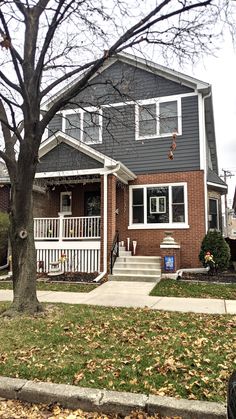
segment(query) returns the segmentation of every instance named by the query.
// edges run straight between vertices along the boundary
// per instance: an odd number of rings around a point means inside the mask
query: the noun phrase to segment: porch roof
[[[78,182],[79,182],[80,177],[96,177],[114,172],[114,173],[120,181],[127,184],[130,181],[135,179],[136,175],[122,163],[109,157],[87,145],[60,131],[58,131],[42,143],[39,150],[39,158],[42,158],[61,143],[65,143],[79,152],[93,159],[99,163],[97,168],[67,170],[49,171],[40,171],[40,162],[38,171],[35,176],[36,179],[67,178],[77,178]]]

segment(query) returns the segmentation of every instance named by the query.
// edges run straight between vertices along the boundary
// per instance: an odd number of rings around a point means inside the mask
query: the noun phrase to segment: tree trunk
[[[3,315],[13,316],[21,313],[34,314],[42,311],[42,306],[37,299],[36,290],[36,253],[34,241],[33,221],[32,200],[33,177],[28,170],[28,177],[24,180],[19,176],[17,181],[12,184],[11,195],[12,203],[10,217],[11,224],[10,227],[10,237],[12,257],[13,285],[13,291],[14,295],[13,302],[9,309]]]

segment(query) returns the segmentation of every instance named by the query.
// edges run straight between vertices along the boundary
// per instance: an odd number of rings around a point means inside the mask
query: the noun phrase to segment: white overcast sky
[[[191,75],[209,83],[212,85],[215,124],[217,147],[218,155],[219,173],[222,174],[222,169],[228,169],[235,176],[227,179],[228,185],[228,206],[232,208],[232,203],[236,182],[236,51],[233,46],[231,41],[228,37],[222,44],[222,46],[215,55],[218,56],[209,56],[200,61],[193,67],[185,68],[184,71]]]

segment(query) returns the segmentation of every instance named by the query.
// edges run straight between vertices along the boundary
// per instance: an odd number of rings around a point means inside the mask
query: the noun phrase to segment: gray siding
[[[95,106],[103,104],[115,103],[130,100],[140,100],[152,98],[193,92],[193,89],[182,85],[181,83],[177,83],[131,65],[118,61],[117,61],[98,76],[93,79],[90,83],[90,86],[72,100],[73,105],[67,106],[69,108],[76,107],[76,103],[81,103],[85,106],[93,105]]]
[[[103,108],[103,143],[90,145],[104,154],[120,161],[137,174],[159,172],[169,172],[195,170],[200,169],[199,140],[198,99],[197,95],[182,97],[182,135],[177,137],[177,148],[175,152],[173,161],[168,160],[167,156],[172,139],[170,137],[140,140],[135,141],[135,120],[134,105],[129,105],[110,108]],[[73,107],[78,100],[84,106],[121,102],[125,100],[134,100],[188,93],[193,93],[193,90],[179,83],[174,82],[122,62],[117,62],[91,81],[91,86],[73,100]],[[50,127],[51,133],[61,129],[61,119],[57,116],[51,122]],[[75,158],[72,153],[70,158]],[[55,154],[50,157],[55,159]],[[117,85],[114,91],[113,85]],[[72,165],[67,161],[68,166]]]
[[[68,145],[64,143],[61,143],[58,145],[40,159],[40,162],[37,167],[37,172],[65,171],[70,170],[79,170],[97,168],[104,167],[101,163],[78,151]]]
[[[138,174],[144,173],[167,172],[198,170],[200,166],[199,145],[198,96],[182,97],[182,135],[177,137],[177,148],[175,152],[173,161],[168,160],[167,155],[172,139],[169,137],[140,140],[135,140],[134,110],[134,106],[126,106],[113,109],[111,119],[107,116],[102,119],[107,122],[108,126],[103,134],[103,143],[93,147],[105,154],[124,163],[128,168]]]

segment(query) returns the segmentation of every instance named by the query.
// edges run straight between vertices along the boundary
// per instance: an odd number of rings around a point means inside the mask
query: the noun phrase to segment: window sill
[[[129,231],[130,230],[139,229],[145,230],[152,229],[157,229],[161,230],[165,229],[188,229],[191,227],[186,223],[176,223],[168,224],[165,223],[161,224],[133,224],[128,226]]]
[[[150,140],[153,139],[172,137],[173,133],[173,132],[171,133],[158,134],[145,136],[140,137],[142,136],[136,138],[136,141]],[[181,133],[177,133],[176,136],[178,136],[182,135]]]

